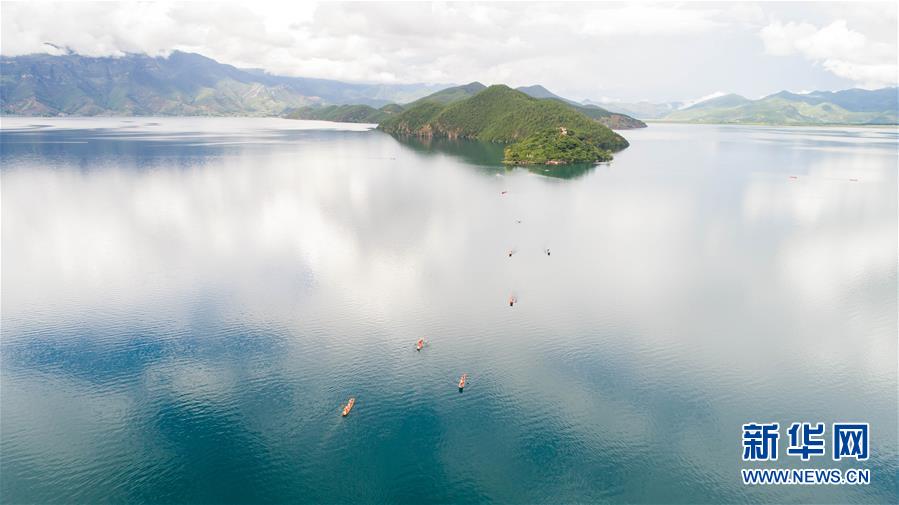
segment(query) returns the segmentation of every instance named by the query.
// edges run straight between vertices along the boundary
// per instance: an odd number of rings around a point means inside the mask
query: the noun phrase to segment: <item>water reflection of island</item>
[[[491,173],[500,173],[511,170],[524,169],[535,174],[551,177],[566,179],[571,179],[579,177],[594,169],[596,164],[544,165],[510,166],[503,164],[503,152],[505,144],[462,139],[435,138],[399,135],[391,136],[401,144],[421,154],[432,155],[450,155],[461,159],[466,163],[487,170]]]

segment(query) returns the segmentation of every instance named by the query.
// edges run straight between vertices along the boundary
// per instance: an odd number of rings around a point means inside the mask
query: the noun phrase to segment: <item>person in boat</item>
[[[424,342],[423,338],[421,338],[417,341],[416,345],[416,349],[420,351],[423,347]]]
[[[550,250],[551,249],[547,248],[545,250],[546,255],[549,256],[550,254]]]
[[[512,256],[514,252],[513,250],[509,250],[508,255],[510,257]]]
[[[510,307],[512,307],[517,300],[515,296],[514,295],[510,297],[509,302]]]

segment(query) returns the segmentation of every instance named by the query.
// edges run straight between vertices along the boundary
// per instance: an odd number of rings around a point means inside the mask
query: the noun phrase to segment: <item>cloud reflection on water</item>
[[[608,473],[620,483],[655,457],[654,476],[692,471],[706,498],[749,499],[746,489],[712,485],[735,467],[690,448],[704,432],[709,446],[726,454],[737,439],[732,428],[751,415],[844,415],[861,412],[878,422],[878,452],[895,457],[895,403],[882,400],[895,390],[896,174],[891,139],[869,141],[869,130],[851,130],[834,139],[846,149],[805,152],[814,142],[800,139],[804,155],[768,129],[658,125],[628,135],[633,147],[574,181],[557,180],[514,169],[498,177],[464,155],[423,153],[378,132],[277,131],[235,142],[178,141],[177,126],[162,125],[165,141],[143,130],[138,137],[92,134],[88,147],[78,152],[42,144],[16,147],[17,134],[4,133],[2,204],[4,407],[18,410],[4,422],[4,440],[17,456],[15,465],[38,464],[65,437],[82,441],[84,454],[62,452],[66,464],[89,458],[93,429],[136,423],[148,431],[123,434],[129,444],[163,439],[158,452],[146,448],[144,470],[174,460],[183,465],[204,445],[187,437],[202,419],[248,444],[243,456],[299,464],[299,475],[313,475],[310,464],[338,472],[346,460],[340,437],[354,438],[331,420],[336,403],[359,390],[361,413],[377,404],[385,433],[366,450],[377,460],[412,410],[441,429],[422,434],[422,454],[461,496],[521,498],[502,483],[508,475],[537,478],[535,461],[557,459],[566,471],[545,479],[547,497],[590,488],[593,498],[648,498],[612,481],[589,488],[592,476]],[[117,418],[81,421],[63,431],[30,421],[74,399]],[[476,386],[462,396],[432,388],[461,367],[470,367]],[[413,361],[407,345],[423,334],[437,341],[428,362]],[[317,489],[321,499],[342,495],[333,485],[311,477],[296,489]],[[474,426],[450,422],[473,404],[483,413]],[[62,383],[63,396],[39,394],[46,375]],[[678,447],[667,460],[656,452],[664,436]],[[511,289],[522,301],[511,313],[503,304]],[[771,391],[785,382],[805,400]],[[847,339],[866,343],[854,353],[844,353]],[[223,120],[238,141],[247,130]],[[480,472],[458,463],[480,458]],[[502,254],[511,246],[522,252],[510,260]],[[34,409],[20,409],[32,395]],[[552,259],[539,253],[551,245]]]

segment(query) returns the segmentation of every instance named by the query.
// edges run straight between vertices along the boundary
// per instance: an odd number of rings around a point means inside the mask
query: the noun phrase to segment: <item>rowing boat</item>
[[[355,398],[351,397],[346,405],[343,409],[342,412],[342,416],[347,416],[353,407],[355,403]]]

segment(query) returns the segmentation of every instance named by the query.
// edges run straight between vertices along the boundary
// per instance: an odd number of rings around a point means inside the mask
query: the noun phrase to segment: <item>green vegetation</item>
[[[505,148],[504,157],[504,163],[519,165],[543,164],[556,165],[575,163],[588,163],[611,160],[612,156],[610,151],[600,148],[584,135],[576,131],[559,128],[535,133],[514,144]]]
[[[427,132],[430,128],[430,122],[434,120],[446,107],[439,103],[427,101],[419,101],[414,105],[410,105],[400,114],[396,115],[381,123],[379,128],[389,133],[429,136]]]
[[[393,104],[388,104],[380,108],[380,110],[385,113],[390,114],[400,113],[404,110],[403,106],[395,103],[391,103]]]
[[[291,119],[322,120],[327,121],[357,123],[380,123],[392,115],[402,111],[402,107],[396,104],[390,104],[378,109],[365,105],[338,105],[301,107],[290,112],[285,117]]]
[[[445,105],[425,98],[407,107],[405,111],[384,121],[378,128],[392,134],[474,139],[484,141],[514,144],[507,152],[507,161],[511,163],[569,163],[585,161],[601,161],[610,159],[610,153],[629,146],[624,138],[563,102],[537,99],[503,85],[493,85],[470,97]],[[559,133],[567,131],[577,133],[569,135],[549,135],[550,131]]]

